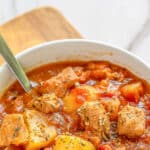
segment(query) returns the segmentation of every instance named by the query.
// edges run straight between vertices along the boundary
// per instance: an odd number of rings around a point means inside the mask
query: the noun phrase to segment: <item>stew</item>
[[[0,149],[5,150],[57,150],[150,150],[150,86],[148,83],[132,74],[126,69],[112,64],[108,62],[64,62],[46,65],[27,73],[33,87],[31,91],[27,93],[21,88],[18,82],[16,82],[8,88],[1,98],[0,101]]]

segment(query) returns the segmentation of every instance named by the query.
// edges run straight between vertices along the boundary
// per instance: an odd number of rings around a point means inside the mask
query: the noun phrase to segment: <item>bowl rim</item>
[[[121,52],[130,56],[134,59],[138,61],[142,64],[149,70],[150,70],[150,64],[144,60],[144,59],[137,55],[131,52],[126,49],[114,45],[103,41],[94,40],[84,39],[61,39],[63,40],[58,40],[50,41],[39,44],[36,45],[26,49],[23,49],[22,51],[15,55],[16,59],[19,59],[25,55],[29,54],[32,51],[33,52],[39,49],[46,47],[50,45],[60,44],[71,43],[79,43],[77,44],[81,43],[84,44],[82,43],[89,44],[87,43],[91,44],[95,44],[110,48],[110,49],[114,49],[116,51]],[[0,65],[0,73],[3,69],[3,68],[7,67],[7,63],[2,63],[4,64]]]
[[[29,53],[31,52],[29,51],[33,51],[33,52],[39,49],[40,48],[47,47],[45,46],[56,44],[70,43],[74,42],[72,43],[77,43],[96,44],[104,46],[109,48],[114,49],[117,51],[120,51],[127,54],[128,55],[129,55],[134,59],[135,59],[144,65],[150,70],[150,64],[144,60],[144,59],[137,55],[131,52],[126,49],[122,48],[118,46],[116,46],[112,44],[102,41],[95,40],[83,39],[65,39],[61,40],[57,40],[46,42],[33,46],[29,48],[25,49],[14,56],[18,59],[23,56]],[[2,63],[4,64],[0,65],[0,72],[1,70],[1,69],[7,65],[6,63]]]

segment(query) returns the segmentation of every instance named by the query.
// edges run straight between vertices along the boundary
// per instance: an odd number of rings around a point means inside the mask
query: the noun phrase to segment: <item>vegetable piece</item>
[[[120,91],[121,91],[121,93],[128,101],[132,101],[137,103],[138,102],[139,102],[141,94],[142,96],[143,94],[143,90],[144,92],[143,87],[141,82],[137,82],[137,83],[128,84],[122,87]]]
[[[42,93],[55,93],[56,95],[57,96],[61,98],[65,96],[67,89],[73,86],[76,81],[78,80],[78,76],[76,75],[74,71],[71,67],[68,67],[66,68],[60,73],[56,76],[55,76],[44,82],[41,86],[39,90]]]
[[[96,135],[103,138],[104,136],[109,135],[110,129],[110,124],[109,117],[108,117],[104,108],[102,104],[101,104],[97,101],[93,101],[95,102],[86,102],[78,109],[78,113],[81,119],[81,124],[83,124],[84,128],[88,130],[90,130]]]
[[[63,102],[64,106],[63,104],[64,108],[63,108],[65,112],[71,113],[72,112],[76,112],[74,111],[78,109],[76,108],[79,108],[82,104],[83,103],[78,103],[76,100],[75,96],[72,94],[70,93],[64,97]]]
[[[119,108],[120,104],[120,101],[116,98],[114,99],[106,99],[101,101],[101,102],[105,108],[107,112],[109,112],[110,119],[113,120],[117,119],[118,115]]]
[[[84,86],[80,86],[71,90],[69,94],[65,96],[63,100],[64,104],[64,111],[67,112],[73,112],[77,110],[77,108],[78,108],[86,101],[90,101],[97,100],[98,96],[98,92],[95,88],[91,86],[86,85]]]
[[[142,135],[144,133],[145,129],[145,116],[143,110],[140,108],[127,105],[125,106],[124,106],[122,110],[119,112],[118,119],[118,131],[119,135],[124,135],[130,138],[135,138]]]
[[[19,145],[24,144],[28,142],[28,136],[29,136],[27,128],[24,122],[23,115],[19,114],[8,114],[4,117],[0,130],[0,147],[7,146],[12,145],[10,144]]]
[[[34,110],[26,110],[24,114],[25,120],[27,124],[29,131],[29,141],[26,146],[26,150],[36,150],[44,147],[51,143],[52,141],[56,136],[57,135],[56,130],[53,126],[49,126],[48,124],[45,116],[39,112]]]
[[[108,145],[103,145],[105,144],[101,145],[100,145],[98,149],[99,150],[112,150],[112,148]]]
[[[96,150],[92,143],[89,142],[78,137],[66,135],[61,135],[57,137],[56,142],[54,146],[53,150]]]

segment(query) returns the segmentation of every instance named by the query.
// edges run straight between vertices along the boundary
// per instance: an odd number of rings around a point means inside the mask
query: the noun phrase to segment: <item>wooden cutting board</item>
[[[14,19],[0,26],[0,31],[4,37],[7,42],[9,46],[13,51],[14,54],[18,54],[17,53],[22,51],[27,48],[31,47],[37,44],[39,44],[43,42],[61,39],[76,38],[82,38],[82,37],[78,31],[69,23],[59,11],[54,8],[50,7],[43,7],[31,11],[27,13],[17,17]],[[3,60],[0,56],[0,65],[3,61]]]

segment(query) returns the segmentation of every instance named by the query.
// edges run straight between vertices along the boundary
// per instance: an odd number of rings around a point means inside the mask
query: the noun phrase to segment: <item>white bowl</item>
[[[68,61],[81,60],[85,61],[94,60],[105,60],[126,68],[136,75],[145,80],[149,82],[150,82],[150,67],[142,60],[136,56],[126,50],[124,50],[120,48],[112,46],[112,45],[101,42],[88,40],[78,39],[74,39],[72,40],[62,40],[45,43],[28,49],[23,52],[22,52],[16,56],[19,61],[25,70],[25,71],[29,71],[39,66],[53,62],[64,61]],[[6,64],[5,64],[0,67],[0,96],[6,89],[15,79],[14,75],[11,72]]]

